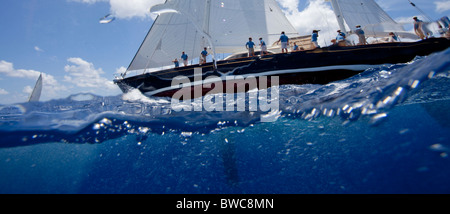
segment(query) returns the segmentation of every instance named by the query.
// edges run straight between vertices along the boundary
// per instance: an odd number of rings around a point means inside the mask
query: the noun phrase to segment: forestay
[[[199,57],[200,53],[204,47],[208,47],[210,53],[232,53],[245,50],[245,45],[249,37],[253,37],[256,44],[258,38],[263,37],[267,44],[271,44],[279,39],[279,36],[282,31],[291,36],[298,36],[297,32],[287,19],[275,0],[167,0],[165,4],[154,6],[151,11],[159,14],[153,25],[132,62],[127,71],[161,67],[170,65],[175,58],[180,58],[182,51],[186,52],[191,59]]]

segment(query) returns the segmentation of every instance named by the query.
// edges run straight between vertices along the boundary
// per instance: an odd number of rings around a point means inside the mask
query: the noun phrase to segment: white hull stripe
[[[253,74],[237,75],[228,75],[231,76],[239,76],[245,78],[251,77],[268,76],[274,76],[278,74],[304,73],[309,72],[317,72],[331,70],[346,70],[357,71],[366,70],[370,68],[379,67],[383,65],[367,65],[361,64],[363,65],[345,65],[329,66],[310,68],[295,69],[281,70],[257,73]],[[216,82],[219,80],[213,77],[210,81],[199,81],[188,84],[184,84],[183,87],[178,86],[176,87],[168,87],[145,93],[148,96],[152,96],[161,93],[165,91],[174,90],[180,89],[184,87],[190,87],[205,84]],[[226,81],[227,75],[219,77],[222,81]],[[391,65],[389,64],[382,64],[385,65]]]

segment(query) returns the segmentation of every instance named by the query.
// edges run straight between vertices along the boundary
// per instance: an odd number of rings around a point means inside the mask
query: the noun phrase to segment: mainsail
[[[28,102],[38,102],[40,99],[41,94],[42,90],[43,84],[42,74],[41,73],[32,92],[29,98]]]
[[[386,32],[405,32],[403,26],[395,22],[374,0],[327,0],[331,2],[332,6],[339,23],[340,31],[347,32],[351,30],[355,30],[357,25],[361,25],[364,29],[367,36],[387,36]],[[345,22],[348,25],[349,29],[345,26]]]
[[[153,25],[128,69],[128,71],[160,67],[170,65],[175,58],[180,58],[182,52],[185,52],[191,59],[197,58],[204,47],[210,47],[210,53],[232,53],[245,50],[245,45],[249,37],[253,37],[256,42],[261,36],[269,44],[271,44],[279,39],[279,36],[282,31],[291,36],[298,36],[297,32],[287,19],[275,0],[167,0],[165,4],[153,7],[151,11],[159,14]]]

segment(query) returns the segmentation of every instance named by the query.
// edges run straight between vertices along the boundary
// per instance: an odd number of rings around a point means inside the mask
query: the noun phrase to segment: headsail
[[[216,53],[231,53],[245,50],[245,42],[252,36],[255,40],[261,36],[269,45],[278,40],[281,31],[285,31],[289,35],[294,36],[298,36],[295,29],[287,19],[275,0],[226,0],[222,1],[200,0],[167,0],[164,5],[158,5],[152,8],[152,12],[157,12],[160,14],[153,25],[128,69],[128,71],[133,70],[139,70],[170,65],[174,58],[179,58],[183,51],[192,58],[198,57],[203,47],[209,47],[213,45]]]
[[[28,102],[39,102],[43,86],[43,80],[42,75],[41,73],[32,92],[29,98]]]
[[[405,32],[403,26],[395,22],[374,0],[327,0],[331,1],[333,9],[339,22],[339,26],[341,31],[346,32],[351,30],[355,30],[357,25],[361,25],[364,29],[367,36],[375,36],[386,35],[386,32]],[[349,28],[351,29],[347,29],[344,23],[344,19]]]

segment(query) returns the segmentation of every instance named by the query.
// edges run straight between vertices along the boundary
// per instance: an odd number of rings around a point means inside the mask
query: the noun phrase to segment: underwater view
[[[418,57],[409,63],[383,66],[369,70],[348,79],[324,85],[284,85],[279,87],[279,111],[266,112],[234,111],[229,112],[185,111],[173,111],[170,98],[145,97],[137,90],[119,96],[103,97],[92,94],[75,94],[64,99],[0,106],[0,193],[114,194],[371,194],[450,193],[450,60],[450,49],[424,57]],[[272,122],[260,122],[265,117],[270,117]]]

